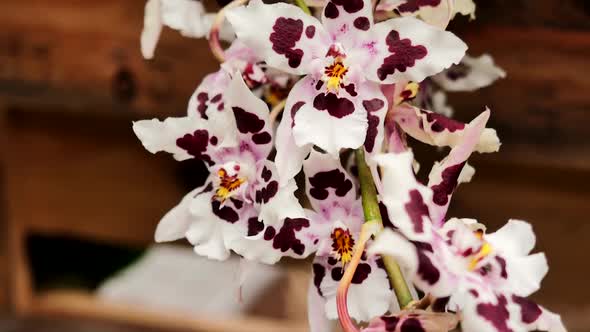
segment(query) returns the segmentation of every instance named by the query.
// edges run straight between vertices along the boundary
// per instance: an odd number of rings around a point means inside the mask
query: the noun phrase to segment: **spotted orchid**
[[[372,8],[369,0],[345,1],[328,1],[324,9],[321,22],[293,6],[281,3],[266,5],[259,0],[255,0],[228,13],[228,18],[240,39],[255,50],[268,65],[296,75],[306,75],[292,89],[286,103],[286,121],[282,121],[277,134],[277,164],[283,182],[289,180],[300,170],[303,159],[314,145],[335,156],[342,148],[357,148],[363,146],[370,152],[379,151],[382,142],[378,139],[387,107],[387,101],[380,88],[380,84],[390,84],[402,80],[420,81],[429,76],[440,72],[454,63],[458,63],[465,53],[466,45],[452,34],[432,27],[412,18],[401,18],[373,24]],[[259,22],[256,26],[249,23],[255,20]]]
[[[506,72],[501,68],[495,64],[493,59],[489,54],[484,54],[478,57],[473,57],[467,54],[461,62],[438,74],[421,82],[419,87],[420,92],[413,104],[446,116],[451,117],[453,113],[453,109],[447,102],[447,92],[471,92],[489,86],[498,80],[506,77]]]
[[[168,213],[161,221],[156,232],[156,241],[169,241],[185,237],[194,245],[195,252],[214,259],[226,259],[231,249],[246,258],[272,264],[284,256],[304,257],[313,252],[314,245],[308,237],[303,236],[304,232],[313,226],[305,216],[303,209],[293,195],[296,185],[292,182],[279,188],[278,177],[274,163],[266,159],[272,148],[272,131],[269,123],[267,106],[250,91],[239,73],[230,78],[219,73],[209,79],[228,80],[226,89],[214,95],[202,95],[197,88],[197,100],[203,103],[195,108],[189,108],[189,115],[181,118],[169,118],[164,121],[154,119],[135,122],[133,128],[147,150],[153,153],[163,151],[173,154],[178,161],[193,158],[203,160],[211,172],[205,184],[186,195],[178,206]],[[200,111],[200,105],[206,105]]]
[[[313,210],[308,210],[308,217],[320,232],[314,235],[318,240],[318,247],[313,264],[313,290],[322,297],[325,312],[329,319],[337,319],[336,302],[336,293],[338,285],[345,269],[352,258],[353,249],[359,237],[364,219],[361,203],[352,179],[338,161],[327,155],[312,150],[309,158],[305,160],[303,167],[306,177],[306,192]],[[355,273],[350,290],[349,310],[352,317],[360,321],[368,321],[373,317],[384,314],[390,307],[392,295],[388,278],[380,259],[376,257],[363,257],[362,261]]]
[[[548,270],[544,254],[529,254],[535,244],[535,237],[529,224],[522,221],[512,220],[497,232],[486,235],[481,225],[472,220],[453,219],[438,225],[436,211],[441,208],[432,204],[436,193],[430,188],[421,184],[415,179],[412,169],[413,156],[410,151],[399,154],[380,155],[375,158],[382,168],[384,188],[383,200],[389,216],[400,233],[389,230],[382,232],[368,252],[395,256],[418,287],[436,298],[447,299],[446,309],[461,313],[461,323],[463,331],[566,331],[559,317],[525,298],[540,288],[540,283]]]
[[[474,17],[475,5],[472,0],[295,0],[296,6],[281,2],[268,4],[260,0],[234,0],[215,15],[207,13],[200,2],[185,0],[147,0],[141,43],[144,58],[151,58],[164,25],[191,37],[208,37],[212,53],[221,63],[219,70],[205,77],[190,98],[186,116],[136,121],[132,129],[150,153],[168,152],[177,160],[202,160],[209,173],[203,185],[190,192],[160,220],[155,236],[157,242],[188,239],[197,254],[223,261],[233,252],[242,257],[239,284],[258,263],[273,264],[285,257],[301,259],[314,254],[308,293],[310,331],[331,332],[330,319],[339,319],[344,332],[444,332],[460,328],[467,332],[566,331],[559,316],[527,299],[538,289],[549,268],[544,253],[530,254],[536,242],[532,227],[524,221],[511,220],[497,232],[487,233],[485,226],[473,219],[448,218],[447,211],[460,184],[471,181],[475,170],[467,162],[472,154],[498,152],[501,143],[495,130],[486,127],[491,113],[489,108],[466,123],[451,119],[452,110],[446,103],[446,91],[474,91],[506,76],[488,54],[476,58],[466,55],[467,45],[445,27],[458,14]],[[408,138],[449,151],[447,156],[433,165],[424,184],[415,179],[419,165],[413,155]],[[222,46],[220,39],[232,41],[227,49]]]
[[[474,20],[476,6],[473,0],[381,0],[375,10],[389,12],[394,11],[402,17],[417,17],[432,25],[445,28],[450,20],[454,18],[457,14],[468,16]]]

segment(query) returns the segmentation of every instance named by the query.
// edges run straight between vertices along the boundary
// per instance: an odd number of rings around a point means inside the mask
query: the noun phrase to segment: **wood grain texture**
[[[142,59],[139,50],[139,34],[141,30],[144,0],[125,1],[107,0],[92,4],[63,0],[47,1],[24,0],[4,2],[0,7],[0,103],[12,107],[92,113],[135,114],[164,116],[183,114],[188,98],[205,74],[216,70],[217,66],[204,40],[182,38],[178,32],[165,29],[157,49],[155,59],[150,61]],[[508,73],[508,78],[474,94],[456,94],[450,97],[460,119],[469,119],[488,105],[493,109],[491,124],[497,128],[504,143],[502,157],[551,166],[590,169],[590,145],[586,135],[586,121],[590,107],[590,80],[587,60],[590,55],[590,11],[586,0],[509,1],[479,1],[478,20],[468,23],[462,18],[452,28],[469,43],[471,54],[491,53]]]
[[[490,1],[482,0],[476,1],[478,7],[477,14],[478,23],[489,24],[506,24],[516,26],[542,26],[556,28],[585,30],[590,29],[590,3],[586,0],[561,0],[563,1],[549,0],[534,1],[526,0],[496,0]]]
[[[217,64],[208,51],[206,40],[184,39],[176,32],[165,29],[154,60],[146,61],[141,56],[139,48],[139,37],[143,22],[143,1],[138,0],[122,2],[111,0],[90,3],[59,0],[50,2],[26,0],[5,2],[0,5],[0,99],[9,105],[47,108],[52,106],[59,109],[81,112],[134,112],[167,115],[173,113],[180,114],[185,110],[188,98],[205,74],[213,70]]]
[[[176,204],[185,193],[177,178],[175,161],[164,155],[154,156],[145,151],[132,132],[130,119],[94,117],[90,116],[65,117],[54,114],[40,114],[16,112],[11,116],[8,128],[3,128],[3,134],[10,138],[10,143],[4,146],[7,201],[7,207],[11,218],[21,227],[26,227],[28,232],[45,232],[94,238],[106,241],[134,244],[145,244],[153,242],[153,232],[160,217]]]
[[[584,91],[590,91],[590,74],[587,60],[590,56],[590,32],[572,31],[558,31],[545,28],[519,28],[504,26],[474,26],[474,30],[464,31],[460,33],[470,47],[469,54],[476,55],[487,53],[493,55],[496,63],[507,71],[509,77],[475,93],[459,93],[451,95],[451,103],[457,111],[457,117],[466,120],[471,119],[487,105],[493,110],[489,125],[497,129],[503,143],[500,154],[495,157],[530,164],[540,164],[556,167],[571,167],[590,170],[590,141],[588,137],[588,120],[590,120],[590,95]]]

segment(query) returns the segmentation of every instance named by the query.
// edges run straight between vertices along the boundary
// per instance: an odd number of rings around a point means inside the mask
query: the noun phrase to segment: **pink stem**
[[[366,222],[362,228],[358,243],[353,256],[346,269],[338,287],[336,301],[338,317],[344,332],[360,332],[352,320],[348,312],[347,303],[347,293],[353,277],[360,261],[365,248],[366,243],[371,235]]]
[[[249,0],[234,0],[220,10],[213,21],[209,35],[209,42],[210,48],[214,56],[221,62],[225,62],[225,53],[223,48],[220,43],[219,35],[221,27],[224,21],[226,12],[231,9],[244,5]]]

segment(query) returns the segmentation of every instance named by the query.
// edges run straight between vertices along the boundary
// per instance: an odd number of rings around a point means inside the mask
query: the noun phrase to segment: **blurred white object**
[[[193,38],[207,38],[216,14],[208,14],[200,1],[188,0],[148,0],[145,5],[144,18],[144,26],[140,37],[141,47],[141,51],[144,58],[149,59],[153,58],[155,49],[159,39],[163,26],[167,26],[180,32],[182,36]],[[229,23],[225,21],[221,28],[220,36],[221,40],[232,41],[235,35]]]
[[[285,278],[285,273],[280,267],[259,264],[254,268],[247,268],[247,273],[237,256],[222,262],[210,260],[197,255],[189,248],[166,245],[158,245],[152,247],[135,263],[108,280],[97,289],[97,296],[108,301],[140,306],[161,311],[182,312],[186,314],[228,316],[237,317],[242,315],[249,306],[256,302],[265,291]],[[240,283],[242,290],[241,303],[239,293]]]

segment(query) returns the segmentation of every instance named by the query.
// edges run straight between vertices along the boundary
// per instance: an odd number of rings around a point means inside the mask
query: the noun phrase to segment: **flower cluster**
[[[485,128],[491,113],[487,109],[467,124],[452,119],[445,92],[477,90],[506,75],[488,55],[466,56],[467,45],[445,27],[458,14],[474,18],[475,4],[470,0],[354,0],[315,0],[267,4],[259,0],[235,0],[213,17],[200,3],[189,0],[148,0],[141,48],[145,58],[152,58],[163,25],[195,38],[209,37],[214,53],[222,62],[219,70],[203,79],[188,102],[186,117],[136,121],[132,128],[148,152],[170,152],[176,160],[199,159],[208,167],[209,175],[202,186],[188,193],[159,223],[155,237],[158,242],[187,238],[197,254],[223,261],[234,251],[245,261],[272,264],[284,257],[303,258],[314,255],[308,298],[311,331],[329,331],[328,319],[339,319],[345,331],[450,331],[460,324],[463,331],[565,331],[559,317],[525,298],[537,290],[548,268],[544,254],[530,254],[536,239],[529,224],[513,219],[495,233],[486,234],[484,225],[472,219],[446,219],[451,198],[459,184],[470,181],[476,170],[466,162],[472,153],[497,152],[501,144],[494,129]],[[451,151],[432,167],[426,185],[416,180],[417,164],[407,138]],[[219,43],[220,37],[232,44],[225,51]],[[353,320],[368,323],[358,329]]]

